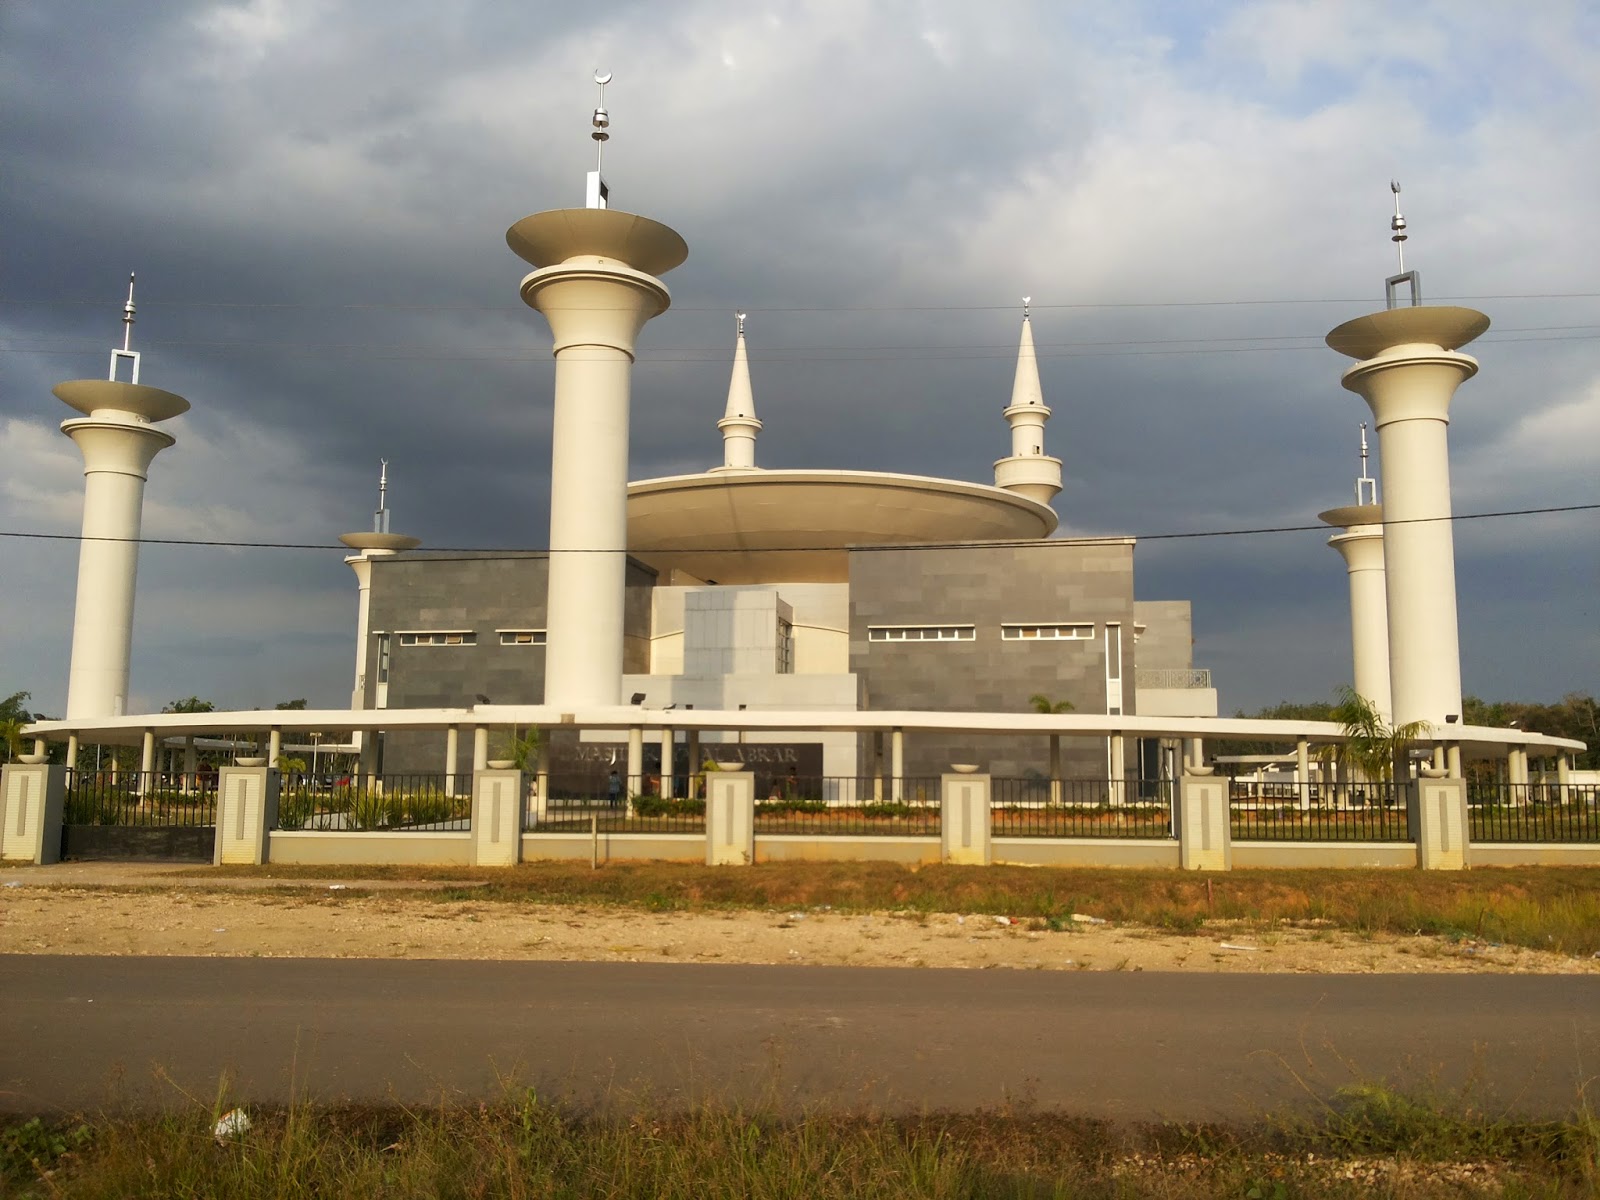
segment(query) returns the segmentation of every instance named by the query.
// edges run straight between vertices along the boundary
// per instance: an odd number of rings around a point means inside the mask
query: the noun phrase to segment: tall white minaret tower
[[[1346,562],[1349,583],[1353,661],[1353,686],[1387,722],[1391,719],[1389,648],[1384,550],[1383,510],[1377,499],[1377,482],[1368,474],[1367,424],[1362,422],[1360,444],[1361,473],[1356,482],[1356,504],[1321,512],[1318,519],[1339,529],[1328,541]]]
[[[135,319],[134,276],[130,274],[128,297],[123,310],[124,340],[121,349],[112,349],[107,380],[71,380],[54,386],[54,395],[85,416],[64,421],[60,429],[77,444],[85,463],[84,507],[66,716],[70,718],[119,716],[126,712],[142,501],[149,465],[158,452],[175,444],[175,437],[153,425],[186,412],[191,406],[183,396],[139,384],[140,354],[131,349],[131,332]],[[127,368],[128,381],[119,380],[119,368]]]
[[[552,330],[556,362],[553,413],[545,704],[613,706],[621,703],[627,530],[626,511],[631,375],[636,339],[648,320],[668,309],[671,294],[657,277],[685,261],[688,247],[675,231],[657,222],[611,208],[598,154],[585,208],[547,211],[521,219],[506,234],[510,249],[536,268],[521,281],[523,302],[544,315]],[[593,116],[594,138],[601,151],[610,134],[603,89],[611,74],[596,73],[602,99]]]
[[[1399,253],[1399,273],[1386,279],[1386,309],[1344,323],[1326,336],[1329,347],[1358,361],[1344,372],[1341,383],[1367,400],[1378,432],[1383,499],[1386,600],[1393,722],[1400,725],[1423,720],[1438,730],[1461,717],[1462,701],[1447,434],[1450,402],[1457,387],[1478,372],[1478,360],[1458,351],[1489,328],[1489,317],[1467,307],[1422,305],[1419,273],[1405,268],[1403,253],[1406,224],[1400,213],[1400,184],[1391,183],[1396,205],[1391,227]],[[1396,292],[1400,284],[1409,284],[1411,305],[1400,306]]]
[[[355,674],[351,709],[362,709],[368,707],[366,700],[369,648],[371,570],[375,559],[389,557],[416,547],[420,542],[418,538],[391,533],[390,528],[390,514],[387,504],[387,474],[388,460],[381,460],[377,508],[374,513],[372,532],[359,531],[340,535],[340,542],[357,552],[344,560],[356,574],[359,591]],[[383,703],[375,703],[373,707],[385,707]],[[360,743],[359,731],[355,740]]]
[[[755,470],[755,445],[762,423],[755,414],[745,337],[745,312],[736,314],[736,341],[733,366],[724,417],[718,423],[724,442],[724,464],[712,469],[712,473]]]
[[[1003,413],[1011,428],[1012,454],[994,463],[996,486],[1019,494],[1048,506],[1062,487],[1062,460],[1044,454],[1044,425],[1052,413],[1043,398],[1030,319],[1031,297],[1024,297],[1021,338],[1011,403]]]

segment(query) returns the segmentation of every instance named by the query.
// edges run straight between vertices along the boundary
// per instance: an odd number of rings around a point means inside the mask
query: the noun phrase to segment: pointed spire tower
[[[756,417],[745,340],[745,312],[736,313],[736,342],[732,372],[724,417],[717,423],[724,439],[724,462],[722,466],[713,468],[713,472],[755,471],[755,442],[763,423]]]
[[[1318,518],[1338,530],[1328,541],[1346,562],[1349,583],[1353,658],[1353,686],[1387,722],[1391,715],[1391,696],[1383,517],[1383,510],[1377,499],[1377,483],[1368,472],[1367,423],[1361,423],[1360,453],[1361,473],[1356,482],[1356,504],[1321,512]]]
[[[83,415],[63,422],[60,429],[76,443],[84,458],[85,486],[81,544],[66,715],[70,718],[119,716],[126,712],[139,541],[142,525],[142,502],[149,466],[159,452],[175,444],[175,438],[155,425],[186,412],[191,404],[179,395],[140,384],[140,355],[130,347],[135,314],[133,274],[123,311],[124,337],[122,348],[112,350],[107,380],[70,380],[54,386],[54,395]],[[129,380],[119,380],[119,368],[126,366]]]
[[[352,708],[384,707],[382,694],[374,690],[374,703],[368,704],[367,679],[371,575],[374,559],[390,557],[420,545],[419,538],[390,533],[390,514],[387,504],[387,460],[381,460],[377,507],[371,532],[355,532],[341,535],[340,541],[356,553],[344,560],[357,575],[359,592],[358,611],[358,633]],[[357,732],[356,739],[359,745],[362,736]]]
[[[1022,329],[1012,399],[1004,414],[1012,432],[1012,454],[994,463],[996,486],[1019,494],[1047,506],[1061,489],[1062,460],[1044,454],[1044,425],[1052,413],[1043,398],[1030,319],[1031,297],[1024,297]]]

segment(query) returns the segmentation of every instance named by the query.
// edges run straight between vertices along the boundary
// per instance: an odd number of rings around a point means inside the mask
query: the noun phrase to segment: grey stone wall
[[[1104,631],[1108,624],[1120,624],[1125,712],[1133,713],[1134,689],[1132,542],[1055,542],[853,551],[850,555],[850,664],[863,681],[867,709],[900,709],[1029,711],[1034,693],[1071,702],[1077,712],[1106,712]],[[976,761],[997,776],[1019,776],[1048,772],[1048,739],[924,736],[906,739],[906,774],[935,775],[953,761]],[[974,625],[973,641],[869,642],[868,627],[876,625]],[[1003,640],[1002,623],[1094,623],[1097,632],[1092,640]],[[1104,777],[1107,770],[1102,739],[1072,739],[1062,742],[1067,772],[1081,777]]]
[[[537,630],[546,628],[548,561],[543,554],[433,555],[422,553],[377,560],[373,567],[369,622],[368,705],[376,700],[378,634],[391,634],[387,708],[470,707],[479,694],[498,704],[538,704],[544,699],[545,647],[500,644],[499,630]],[[624,670],[648,671],[650,598],[656,572],[631,558],[628,563],[624,619]],[[386,772],[432,772],[445,771],[443,732],[396,733],[385,737],[383,767]],[[469,630],[476,634],[475,646],[401,646],[395,632],[425,630]],[[461,738],[459,770],[470,767],[471,739]]]
[[[1166,601],[1136,601],[1134,605],[1135,622],[1145,626],[1138,643],[1138,665],[1142,668],[1190,669],[1193,665],[1193,646],[1191,602],[1182,600]]]

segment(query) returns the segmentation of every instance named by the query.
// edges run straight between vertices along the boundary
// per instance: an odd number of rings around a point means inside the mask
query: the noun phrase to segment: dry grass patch
[[[417,883],[416,897],[506,903],[604,904],[660,911],[697,911],[722,909],[947,912],[988,914],[1062,922],[1078,911],[1118,923],[1197,933],[1209,922],[1234,922],[1261,929],[1287,924],[1370,933],[1426,934],[1516,945],[1587,957],[1600,951],[1600,867],[1487,868],[1461,873],[1384,870],[1243,870],[1222,874],[1068,868],[913,866],[890,863],[768,863],[747,869],[644,862],[616,862],[594,871],[585,864],[537,861],[510,869],[318,867],[205,868],[173,874],[187,886],[203,886],[220,876],[243,875],[286,882],[341,879]]]

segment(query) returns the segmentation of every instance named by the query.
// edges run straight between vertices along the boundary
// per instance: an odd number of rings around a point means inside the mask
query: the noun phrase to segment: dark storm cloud
[[[1390,264],[1385,181],[1402,173],[1429,295],[1598,292],[1590,202],[1597,180],[1593,21],[1559,5],[1537,24],[1446,5],[1225,5],[1179,23],[1160,6],[793,3],[349,5],[260,0],[245,4],[12,4],[1,17],[7,268],[0,317],[1,520],[6,528],[75,530],[81,479],[50,384],[103,373],[126,269],[139,269],[145,378],[195,402],[152,472],[145,526],[151,535],[324,542],[369,520],[377,457],[392,459],[396,523],[432,545],[539,546],[546,536],[550,373],[546,329],[515,297],[522,270],[501,235],[523,213],[577,202],[589,159],[590,70],[615,69],[608,169],[617,205],[668,221],[690,242],[691,260],[668,277],[675,307],[643,335],[633,411],[633,476],[697,471],[715,462],[734,307],[749,308],[762,464],[874,468],[983,480],[1004,452],[1020,296],[1033,294],[1052,449],[1067,461],[1059,511],[1073,532],[1152,533],[1306,523],[1348,495],[1361,402],[1337,384],[1345,363],[1319,344],[1329,326],[1366,310]],[[347,693],[354,589],[337,553],[149,549],[141,565],[134,689],[147,704],[197,692],[244,706],[296,695],[339,704]],[[1452,425],[1459,510],[1592,501],[1600,303],[1574,299],[1480,301],[1497,319]],[[1217,668],[1226,707],[1325,694],[1349,673],[1344,575],[1319,533],[1140,545],[1140,595],[1194,599],[1199,663]],[[1463,534],[1461,603],[1469,688],[1544,698],[1595,682],[1593,521]],[[60,546],[5,543],[4,690],[29,687],[43,707],[61,704],[75,553]],[[1538,617],[1516,645],[1495,634],[1526,577],[1540,577]],[[1106,304],[1270,299],[1324,303],[1123,308]]]

